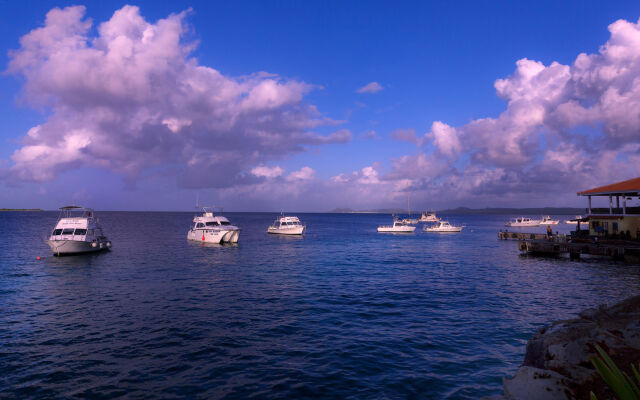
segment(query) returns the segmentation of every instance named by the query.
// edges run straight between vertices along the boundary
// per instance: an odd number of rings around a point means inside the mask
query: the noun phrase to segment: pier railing
[[[636,215],[640,216],[640,207],[626,207],[626,210],[621,207],[615,207],[611,209],[611,214],[616,215]],[[591,212],[590,215],[610,215],[610,208],[591,208]],[[589,215],[589,208],[584,211]]]
[[[501,240],[547,240],[548,238],[547,233],[526,233],[520,232],[498,231],[498,238]],[[566,241],[566,235],[562,234],[554,234],[552,237],[556,240],[562,240]]]

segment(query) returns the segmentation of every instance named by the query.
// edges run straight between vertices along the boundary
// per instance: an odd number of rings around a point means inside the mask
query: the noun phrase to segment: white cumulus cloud
[[[254,167],[251,171],[252,174],[258,177],[262,177],[270,179],[276,178],[282,176],[284,173],[284,169],[278,166],[272,167],[262,165],[260,166]]]
[[[12,154],[9,175],[14,181],[47,181],[69,169],[85,167],[105,168],[133,180],[147,171],[163,171],[177,176],[179,185],[185,187],[222,187],[251,182],[258,177],[251,172],[253,167],[307,150],[308,146],[347,142],[352,139],[349,130],[340,130],[328,136],[312,133],[313,128],[333,122],[316,111],[316,106],[304,103],[304,96],[316,86],[263,72],[240,77],[226,76],[190,56],[196,45],[188,40],[187,11],[153,22],[146,21],[136,6],[125,6],[115,12],[110,19],[97,25],[95,30],[82,5],[49,11],[43,26],[32,30],[20,39],[20,47],[10,53],[8,72],[24,78],[23,95],[31,104],[48,109],[46,122],[30,130],[19,149]]]
[[[302,181],[311,180],[315,178],[315,170],[307,166],[305,166],[300,169],[300,170],[292,172],[288,175],[286,179],[289,181]]]

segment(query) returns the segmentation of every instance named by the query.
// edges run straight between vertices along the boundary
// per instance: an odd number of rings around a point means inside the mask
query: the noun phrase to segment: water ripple
[[[496,232],[506,217],[467,216],[467,230],[459,235],[378,235],[374,227],[389,220],[389,216],[312,214],[300,215],[310,228],[305,238],[279,238],[264,233],[274,214],[229,214],[230,218],[244,229],[238,246],[209,246],[184,240],[192,215],[188,213],[101,213],[101,219],[115,247],[108,253],[74,257],[53,258],[40,238],[55,224],[56,213],[0,213],[0,226],[5,227],[0,248],[0,397],[14,398],[332,398],[358,399],[382,398],[469,399],[500,392],[502,376],[513,373],[522,360],[527,338],[539,327],[553,320],[571,317],[582,309],[638,293],[640,273],[637,268],[615,263],[541,259],[518,256],[514,243],[496,241]]]

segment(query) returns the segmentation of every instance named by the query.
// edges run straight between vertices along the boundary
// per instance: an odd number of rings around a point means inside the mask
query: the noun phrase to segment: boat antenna
[[[408,211],[409,217],[411,216],[410,209],[410,194],[409,185],[409,181],[407,181],[407,185],[408,201]]]
[[[197,192],[196,203],[196,204],[195,208],[198,209],[199,209],[199,192]]]

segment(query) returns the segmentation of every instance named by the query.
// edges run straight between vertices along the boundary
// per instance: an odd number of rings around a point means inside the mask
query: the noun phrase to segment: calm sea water
[[[376,398],[470,399],[501,392],[501,377],[513,374],[522,360],[527,340],[537,328],[554,320],[572,317],[582,309],[637,294],[640,288],[640,268],[604,261],[573,261],[519,256],[516,242],[498,241],[496,233],[510,216],[455,216],[449,220],[467,225],[462,234],[429,234],[397,235],[376,233],[376,226],[391,221],[389,215],[298,214],[309,226],[305,238],[268,236],[265,231],[277,214],[227,213],[231,221],[243,229],[238,246],[208,246],[185,240],[194,213],[103,212],[98,215],[114,247],[110,253],[54,258],[43,240],[57,221],[56,212],[0,213],[0,398],[332,398],[365,399]]]

